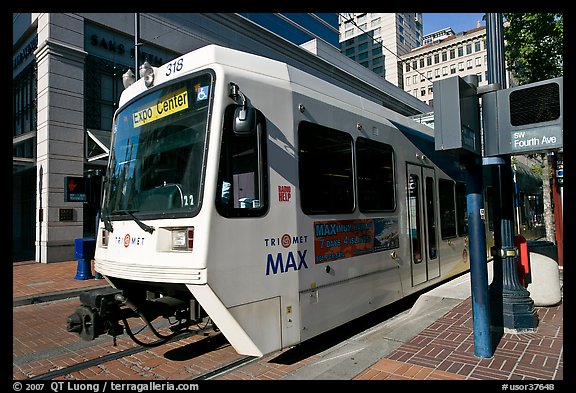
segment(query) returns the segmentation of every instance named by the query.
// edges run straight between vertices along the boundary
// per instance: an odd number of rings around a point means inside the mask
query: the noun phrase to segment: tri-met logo
[[[114,240],[115,240],[116,244],[122,244],[126,248],[130,246],[130,245],[137,246],[142,246],[144,243],[144,238],[142,237],[132,237],[128,234],[126,234],[123,238],[120,236],[115,236]]]
[[[303,268],[308,268],[305,258],[308,250],[296,250],[296,254],[292,251],[272,253],[267,253],[266,275],[281,273],[285,273],[291,269],[297,271]],[[290,236],[289,234],[285,234],[280,238],[265,238],[265,247],[280,247],[287,248],[294,244],[303,244],[307,243],[307,236]]]

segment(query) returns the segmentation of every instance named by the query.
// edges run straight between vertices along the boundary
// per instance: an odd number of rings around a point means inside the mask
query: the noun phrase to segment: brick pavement
[[[467,298],[416,336],[370,366],[352,379],[357,380],[514,380],[564,380],[563,369],[564,356],[563,347],[563,303],[549,307],[536,307],[540,323],[534,332],[517,334],[505,333],[498,340],[494,356],[489,359],[474,356],[474,343],[471,298]],[[52,293],[62,293],[90,287],[106,285],[105,280],[76,280],[77,261],[44,264],[28,262],[13,264],[13,301],[42,296]],[[263,357],[247,365],[240,367],[217,379],[260,380],[283,379],[293,371],[319,359],[316,354],[291,365],[278,364],[273,361],[285,351],[281,351]],[[47,343],[31,341],[29,348],[24,345],[18,348],[19,352],[16,357],[37,350]],[[23,318],[15,321],[14,327],[24,329],[38,324]],[[235,358],[235,352],[229,347],[220,353],[229,360]],[[52,337],[61,345],[67,345],[62,337]],[[187,372],[180,370],[178,376],[184,378]],[[148,367],[154,359],[147,359]],[[218,358],[213,358],[211,362],[218,362]],[[102,374],[97,378],[107,378]]]

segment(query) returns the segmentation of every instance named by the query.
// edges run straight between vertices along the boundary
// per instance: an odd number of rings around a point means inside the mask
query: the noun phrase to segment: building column
[[[83,176],[84,154],[84,60],[87,53],[83,50],[84,40],[84,23],[82,18],[71,14],[53,13],[43,13],[38,16],[38,46],[35,52],[37,67],[38,86],[37,91],[37,157],[36,165],[38,181],[36,191],[37,202],[35,260],[44,263],[70,260],[74,260],[74,239],[83,237],[83,203],[64,202],[64,176]]]

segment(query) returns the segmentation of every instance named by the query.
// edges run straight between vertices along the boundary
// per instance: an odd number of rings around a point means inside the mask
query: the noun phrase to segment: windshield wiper
[[[104,225],[105,229],[110,232],[113,232],[113,227],[109,218],[108,214],[104,214],[102,218]]]
[[[156,229],[152,226],[147,225],[138,219],[133,213],[134,212],[138,212],[138,210],[118,210],[114,212],[120,214],[126,214],[130,216],[143,230],[150,233],[151,235],[154,231]]]

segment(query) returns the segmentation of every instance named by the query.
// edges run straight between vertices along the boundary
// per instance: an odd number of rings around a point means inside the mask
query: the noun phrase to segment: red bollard
[[[526,239],[520,235],[515,236],[515,245],[518,250],[517,265],[518,271],[519,281],[522,286],[527,287],[526,276],[528,276],[530,272],[529,260],[529,256],[527,244]]]

